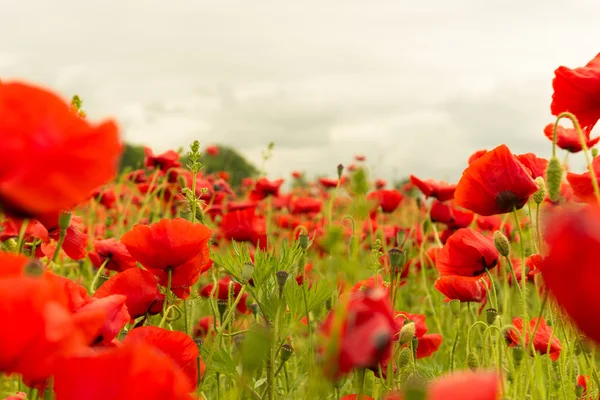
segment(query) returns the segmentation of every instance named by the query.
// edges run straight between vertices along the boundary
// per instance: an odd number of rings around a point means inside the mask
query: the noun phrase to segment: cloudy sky
[[[203,144],[222,143],[235,146],[251,160],[260,165],[261,153],[271,141],[276,143],[273,158],[265,165],[271,177],[287,176],[294,169],[334,175],[338,163],[348,164],[356,153],[365,154],[373,171],[390,179],[414,173],[426,178],[458,180],[471,152],[505,143],[516,153],[532,151],[548,157],[551,147],[541,130],[551,119],[549,112],[553,71],[559,65],[582,66],[600,51],[600,3],[596,0],[561,1],[505,0],[442,0],[417,2],[401,0],[206,1],[202,0],[0,0],[0,79],[21,78],[56,89],[66,97],[79,93],[92,120],[116,117],[127,141],[149,145],[158,151],[185,146],[196,138]]]

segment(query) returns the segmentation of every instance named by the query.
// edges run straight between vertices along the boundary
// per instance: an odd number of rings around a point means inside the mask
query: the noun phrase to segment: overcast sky
[[[116,117],[127,141],[149,145],[158,151],[185,146],[196,138],[204,145],[219,143],[233,145],[259,165],[261,152],[272,140],[277,145],[267,167],[270,177],[287,177],[292,169],[335,175],[337,163],[349,164],[354,153],[366,154],[369,165],[380,175],[391,179],[414,173],[426,178],[458,180],[471,152],[505,143],[516,153],[532,151],[548,157],[551,143],[543,136],[543,127],[552,120],[549,111],[553,70],[561,64],[573,67],[584,65],[600,51],[600,3],[596,0],[561,1],[505,0],[368,1],[364,0],[240,1],[166,0],[0,0],[0,79],[21,78],[56,89],[66,97],[79,93],[92,120]]]

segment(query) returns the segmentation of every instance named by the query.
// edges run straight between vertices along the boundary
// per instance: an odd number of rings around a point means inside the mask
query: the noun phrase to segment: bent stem
[[[110,260],[109,258],[106,258],[101,265],[98,270],[94,277],[90,286],[90,292],[93,294],[95,291],[96,284],[101,274]]]
[[[581,145],[585,156],[589,171],[595,196],[597,202],[600,202],[600,189],[597,178],[596,174],[592,166],[592,159],[590,155],[586,140],[580,125],[576,116],[569,112],[561,112],[557,117],[556,121],[554,125],[553,138],[553,156],[555,156],[555,152],[556,132],[559,120],[563,118],[567,118],[571,120],[575,129],[578,134]]]

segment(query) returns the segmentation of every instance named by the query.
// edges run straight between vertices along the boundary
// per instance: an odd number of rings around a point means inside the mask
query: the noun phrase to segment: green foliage
[[[244,177],[254,177],[258,175],[258,169],[234,149],[227,146],[219,145],[219,154],[215,156],[204,153],[200,159],[206,173],[215,173],[221,171],[227,171],[230,175],[230,182],[234,187],[239,185]]]
[[[126,143],[120,160],[119,171],[122,172],[126,170],[133,170],[142,168],[145,156],[144,146]]]

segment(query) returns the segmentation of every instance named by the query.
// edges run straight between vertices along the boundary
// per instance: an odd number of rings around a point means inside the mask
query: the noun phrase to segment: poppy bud
[[[255,266],[251,263],[244,263],[242,267],[242,270],[241,275],[244,282],[248,282],[252,277],[254,272]]]
[[[546,173],[547,187],[549,198],[554,202],[558,200],[560,192],[560,186],[562,179],[562,167],[557,157],[552,157],[549,162]]]
[[[454,316],[458,318],[460,314],[460,300],[456,299],[450,300],[449,305],[449,306]]]
[[[223,316],[226,310],[228,305],[226,300],[218,300],[217,303],[217,308],[221,316]]]
[[[24,273],[29,276],[32,276],[37,277],[41,276],[44,270],[44,266],[43,265],[40,261],[36,259],[31,259],[33,260],[28,261],[24,268]]]
[[[393,248],[388,251],[390,263],[391,265],[394,269],[395,270],[404,263],[404,253],[401,249],[397,248]]]
[[[519,345],[518,345],[513,348],[513,353],[512,351],[514,361],[517,366],[520,365],[521,362],[523,358],[524,354],[523,348]]]
[[[423,235],[424,235],[428,234],[431,224],[430,220],[426,220],[423,222],[422,229]]]
[[[17,242],[15,239],[11,238],[7,240],[4,243],[6,250],[10,252],[17,252]]]
[[[72,215],[71,211],[61,211],[61,212],[58,219],[58,224],[61,231],[66,231],[70,224]]]
[[[496,320],[498,313],[496,309],[492,308],[488,308],[486,311],[486,321],[488,325],[493,325]]]
[[[575,393],[577,398],[579,398],[583,397],[583,396],[585,389],[582,385],[578,384],[576,384],[575,389]]]
[[[249,307],[253,315],[256,316],[258,313],[259,308],[257,303],[253,303],[249,305]]]
[[[344,168],[345,167],[341,164],[338,164],[337,169],[338,179],[341,179]]]
[[[411,321],[412,322],[409,322],[405,323],[400,332],[400,344],[402,345],[407,343],[412,340],[413,336],[415,335],[416,329],[415,323]]]
[[[303,233],[299,235],[298,240],[300,247],[305,251],[308,249],[309,245],[309,235],[304,233]]]
[[[475,353],[471,352],[467,354],[466,363],[469,369],[473,371],[474,373],[479,367],[479,361],[478,357]]]
[[[499,253],[503,256],[507,258],[510,253],[510,244],[506,236],[501,232],[497,230],[496,229],[493,236],[494,240],[494,244]]]
[[[407,366],[411,363],[412,359],[412,354],[411,350],[407,347],[404,347],[399,354],[398,363],[399,368],[403,368]]]
[[[279,290],[282,291],[283,291],[283,289],[289,275],[289,274],[287,271],[281,270],[277,272],[276,271],[277,284],[278,282]]]
[[[595,158],[598,154],[598,150],[597,148],[593,148],[591,149],[592,157]]]
[[[532,195],[533,201],[537,204],[541,204],[544,200],[546,193],[546,185],[543,178],[538,176],[535,180],[539,187],[539,190]]]

